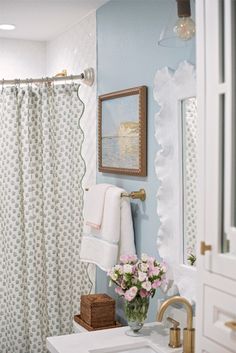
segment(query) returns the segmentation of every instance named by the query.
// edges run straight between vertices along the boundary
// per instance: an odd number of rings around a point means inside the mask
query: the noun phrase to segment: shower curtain
[[[80,120],[85,106],[78,96],[79,85],[73,83],[69,85],[59,85],[55,86],[47,84],[19,87],[0,87],[0,353],[46,353],[45,340],[46,336],[71,333],[73,315],[78,312],[81,293],[88,293],[91,285],[88,278],[85,265],[79,262],[79,252],[83,218],[82,214],[83,202],[82,180],[85,172],[85,163],[81,154],[83,135],[80,125]]]

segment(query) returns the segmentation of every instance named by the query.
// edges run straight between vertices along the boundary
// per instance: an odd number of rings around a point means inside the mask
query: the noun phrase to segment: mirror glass
[[[183,261],[185,265],[196,266],[196,241],[197,231],[196,227],[197,211],[197,157],[196,153],[197,133],[197,104],[196,97],[191,97],[181,100],[182,149],[182,179],[183,191],[182,195],[183,199],[183,218],[182,222],[183,226]]]

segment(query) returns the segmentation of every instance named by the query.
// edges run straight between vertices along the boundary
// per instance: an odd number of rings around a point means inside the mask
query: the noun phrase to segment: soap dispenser
[[[180,338],[180,333],[181,331],[179,327],[177,327],[181,324],[179,322],[170,317],[167,317],[167,320],[173,324],[173,328],[172,326],[170,329],[169,346],[173,348],[177,348],[182,346]]]

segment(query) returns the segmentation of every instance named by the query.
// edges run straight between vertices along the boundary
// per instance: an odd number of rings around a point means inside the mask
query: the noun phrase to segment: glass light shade
[[[189,17],[180,17],[177,21],[175,26],[174,26],[173,30],[180,39],[185,41],[191,39],[195,34],[195,24],[193,20]]]
[[[191,17],[183,17],[178,17],[177,11],[176,0],[171,0],[170,5],[169,12],[166,17],[166,21],[164,26],[163,27],[158,41],[158,45],[160,46],[172,48],[176,48],[187,47],[192,45],[192,39],[194,36],[195,32],[195,24]],[[192,30],[191,24],[193,24],[194,26],[194,33],[191,38],[190,37],[187,41],[186,39],[182,39],[174,30],[179,20],[183,19],[187,20],[185,19],[188,18],[187,25],[187,29],[189,29],[189,25],[191,28],[190,33]],[[193,18],[195,13],[194,10],[194,5],[193,8]]]

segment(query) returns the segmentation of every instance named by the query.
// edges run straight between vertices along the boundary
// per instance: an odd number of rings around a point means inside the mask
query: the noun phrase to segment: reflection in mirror
[[[197,209],[197,160],[196,153],[197,131],[197,102],[195,97],[191,97],[182,100],[181,103],[182,143],[182,169],[183,191],[183,261],[185,265],[189,265],[196,266],[196,241],[197,231],[196,227]]]

